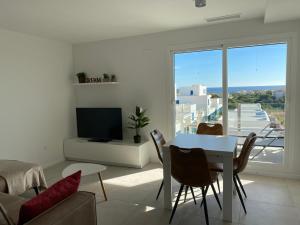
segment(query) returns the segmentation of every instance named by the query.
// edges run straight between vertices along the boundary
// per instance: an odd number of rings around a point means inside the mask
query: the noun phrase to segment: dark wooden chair
[[[155,146],[156,147],[157,155],[161,163],[162,165],[163,163],[163,150],[162,148],[163,146],[166,142],[161,132],[157,129],[156,129],[151,132],[150,133],[151,136]],[[156,197],[156,201],[158,199],[164,184],[164,183],[163,179],[159,188],[159,190]],[[192,187],[190,187],[190,188],[194,201],[195,205],[196,204],[196,200]],[[186,185],[185,192],[185,199],[186,201],[187,194],[189,187],[187,186]]]
[[[197,134],[215,135],[223,135],[223,128],[222,124],[216,123],[217,124],[205,123],[200,123],[198,126],[197,130]]]
[[[255,145],[255,142],[257,138],[256,134],[252,131],[247,137],[244,143],[241,151],[238,157],[234,158],[233,161],[233,181],[243,208],[245,213],[247,214],[247,213],[243,199],[239,187],[239,185],[242,190],[242,191],[247,199],[247,195],[238,175],[241,172],[245,169],[249,160],[249,156],[251,152],[251,151]],[[222,164],[215,164],[216,166],[215,168],[211,168],[211,170],[218,172],[223,172],[223,168]]]
[[[162,134],[159,130],[156,129],[151,132],[150,133],[151,136],[155,146],[157,153],[157,155],[162,165],[163,163],[163,156],[162,147],[166,142]],[[156,199],[157,200],[159,196],[163,186],[164,182],[163,180],[162,180]]]
[[[223,135],[223,128],[222,124],[216,123],[217,124],[205,123],[200,123],[198,126],[197,130],[197,134],[214,135]],[[219,179],[217,178],[216,182],[217,182],[218,189],[219,193],[221,192],[220,189]],[[212,167],[215,167],[213,164]]]
[[[170,145],[171,165],[171,173],[174,178],[181,184],[176,200],[175,204],[173,208],[169,223],[171,223],[177,207],[184,186],[196,187],[200,187],[201,189],[204,207],[205,216],[206,224],[209,225],[208,213],[207,211],[206,194],[205,189],[209,186],[211,186],[213,190],[216,199],[221,210],[222,208],[219,199],[213,184],[217,178],[218,173],[210,170],[206,155],[203,149],[199,148],[187,149],[180,148],[176,146]]]

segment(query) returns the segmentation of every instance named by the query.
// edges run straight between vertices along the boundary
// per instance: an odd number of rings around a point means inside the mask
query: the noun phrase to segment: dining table
[[[224,135],[211,135],[189,134],[178,134],[172,139],[163,146],[163,159],[164,193],[164,208],[172,210],[173,194],[172,190],[171,171],[171,166],[170,150],[169,146],[174,145],[179,147],[188,149],[193,148],[200,148],[204,150],[207,156],[209,162],[223,163],[223,220],[230,222],[232,221],[232,209],[233,187],[233,160],[234,154],[236,150],[238,138],[234,136]]]

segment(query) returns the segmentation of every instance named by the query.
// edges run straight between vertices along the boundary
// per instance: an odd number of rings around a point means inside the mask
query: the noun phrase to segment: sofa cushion
[[[96,203],[95,194],[86,192],[79,191],[73,194],[64,200],[60,202],[53,207],[26,223],[26,225],[86,225],[97,225],[97,220]]]
[[[0,203],[0,224],[3,225],[14,225],[14,224],[7,211],[4,206]]]
[[[21,206],[26,200],[18,196],[15,196],[0,192],[0,202],[6,210],[9,217],[15,225],[18,221],[19,211]]]
[[[79,171],[59,181],[46,190],[37,196],[26,202],[22,205],[20,211],[19,216],[19,220],[18,224],[21,225],[27,222],[40,214],[45,211],[49,209],[61,201],[65,199],[77,191],[80,183],[81,171]]]

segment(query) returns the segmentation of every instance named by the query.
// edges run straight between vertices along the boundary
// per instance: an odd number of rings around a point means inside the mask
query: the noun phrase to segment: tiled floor
[[[100,187],[97,176],[83,177],[80,189],[95,192],[97,200],[98,223],[102,225],[153,225],[168,224],[170,212],[163,209],[163,192],[157,202],[155,199],[162,177],[162,170],[159,164],[150,164],[142,169],[136,169],[120,167],[109,167],[103,173],[104,183],[109,201],[105,202]],[[249,198],[245,200],[248,213],[246,216],[241,208],[239,200],[235,196],[233,211],[233,224],[254,225],[300,225],[300,181],[273,178],[249,175],[242,175],[241,178]],[[173,220],[172,225],[191,225],[195,224],[200,225],[205,224],[203,209],[199,207],[201,199],[200,190],[195,189],[195,192],[198,196],[197,205],[194,204],[189,193],[187,202],[179,205]],[[231,224],[222,221],[222,214],[211,192],[209,192],[208,203],[209,216],[211,225]],[[64,167],[73,162],[63,162],[45,170],[45,175],[49,185],[61,178],[61,173]],[[179,185],[174,181],[174,194],[176,194]]]

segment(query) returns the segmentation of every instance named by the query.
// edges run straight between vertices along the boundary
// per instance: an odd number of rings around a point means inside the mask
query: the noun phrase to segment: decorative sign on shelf
[[[88,77],[85,72],[81,72],[76,74],[79,83],[94,83],[117,82],[117,79],[115,74],[108,74],[104,73],[102,76],[96,77]]]

